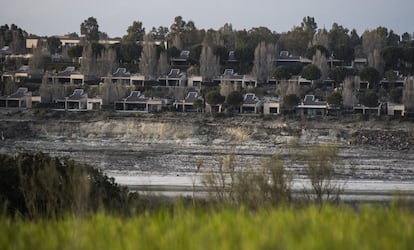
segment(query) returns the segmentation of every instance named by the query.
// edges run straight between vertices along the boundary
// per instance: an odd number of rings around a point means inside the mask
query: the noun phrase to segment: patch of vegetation
[[[87,165],[76,162],[67,158],[60,159],[51,157],[42,153],[36,154],[20,154],[14,157],[4,155],[0,155],[0,202],[8,215],[12,215],[17,214],[26,218],[40,218],[44,217],[51,218],[61,217],[66,214],[81,215],[91,212],[95,212],[101,209],[111,212],[118,212],[122,213],[124,209],[128,209],[128,191],[126,187],[122,187],[116,184],[113,178],[106,176],[99,170]]]
[[[377,207],[364,207],[359,211],[328,206],[322,208],[316,207],[309,207],[297,209],[290,209],[282,208],[267,210],[260,210],[254,213],[242,208],[217,210],[206,212],[199,209],[186,209],[181,206],[177,206],[172,210],[162,210],[126,218],[99,213],[87,218],[74,218],[68,216],[61,220],[47,220],[29,221],[0,217],[0,249],[146,249],[298,249],[412,249],[412,243],[414,239],[414,215],[409,212],[395,208],[388,209]]]

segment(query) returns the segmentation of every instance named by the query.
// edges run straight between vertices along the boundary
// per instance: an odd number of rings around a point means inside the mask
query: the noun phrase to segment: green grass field
[[[0,249],[151,249],[257,249],[404,249],[414,249],[414,214],[400,209],[389,209],[377,207],[365,207],[356,212],[350,208],[336,207],[325,207],[321,209],[314,207],[308,207],[299,209],[290,209],[284,208],[264,210],[253,212],[241,209],[225,209],[213,211],[200,211],[196,209],[176,209],[173,213],[165,211],[153,212],[124,218],[102,214],[97,214],[84,218],[68,218],[61,220],[48,220],[28,221],[4,217],[0,218]]]

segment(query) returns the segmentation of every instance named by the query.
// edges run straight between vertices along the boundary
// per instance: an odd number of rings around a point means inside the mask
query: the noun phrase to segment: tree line
[[[382,74],[388,70],[398,70],[407,74],[413,72],[414,46],[411,35],[406,32],[400,35],[384,27],[364,31],[360,36],[355,29],[350,30],[334,22],[330,29],[319,28],[314,17],[304,17],[301,23],[293,27],[290,31],[279,33],[270,30],[266,27],[255,27],[248,30],[234,30],[231,24],[227,23],[217,30],[211,29],[198,29],[193,20],[185,21],[182,16],[177,16],[169,27],[153,27],[150,31],[146,31],[142,22],[135,20],[128,28],[120,43],[107,48],[97,45],[93,48],[93,55],[98,57],[103,49],[111,49],[116,52],[115,61],[126,67],[132,72],[146,71],[138,65],[147,42],[154,41],[161,42],[155,46],[155,53],[151,52],[149,56],[153,56],[153,61],[158,61],[162,53],[166,53],[167,58],[176,57],[181,50],[189,50],[192,64],[201,72],[201,54],[209,49],[214,57],[209,62],[219,61],[222,68],[229,58],[229,51],[234,51],[234,55],[239,63],[236,70],[242,74],[254,72],[260,79],[262,72],[258,72],[258,68],[262,68],[257,62],[259,58],[268,56],[277,57],[279,51],[289,51],[292,55],[303,56],[311,59],[318,53],[327,58],[332,56],[349,64],[354,58],[364,57],[369,59],[369,65],[375,68]],[[104,32],[100,31],[97,19],[93,17],[89,17],[80,24],[80,33],[85,42],[64,52],[69,57],[81,57],[88,48],[87,43],[95,44],[101,39],[108,39],[108,35]],[[13,25],[9,27],[5,25],[0,28],[0,46],[12,46],[14,51],[21,51],[24,47],[24,38],[28,37],[28,33]],[[59,52],[60,48],[58,38],[48,38],[48,42],[44,45],[51,53]],[[164,42],[168,42],[168,48],[163,47]]]
[[[403,93],[401,89],[393,90],[389,93],[381,93],[378,87],[381,79],[396,81],[400,75],[409,75],[414,73],[414,42],[411,35],[406,32],[400,36],[384,27],[368,30],[359,35],[355,29],[350,30],[336,23],[329,29],[319,28],[313,17],[304,17],[300,25],[294,26],[289,32],[277,33],[265,27],[256,27],[249,30],[235,30],[228,22],[218,29],[198,29],[193,21],[187,21],[177,15],[169,28],[164,26],[154,27],[147,33],[141,21],[135,21],[127,28],[126,33],[117,44],[105,45],[97,41],[109,39],[105,32],[100,31],[97,19],[93,17],[86,18],[80,25],[81,38],[76,33],[68,34],[71,38],[80,38],[81,44],[68,47],[62,46],[58,38],[50,37],[38,44],[29,63],[31,69],[43,72],[48,69],[56,70],[56,64],[50,63],[51,57],[54,53],[60,53],[67,63],[59,64],[62,68],[68,63],[73,64],[73,58],[83,58],[78,66],[85,77],[98,79],[103,76],[110,76],[117,67],[125,67],[132,73],[139,72],[145,76],[146,80],[153,80],[168,73],[171,67],[169,60],[180,55],[183,50],[189,50],[189,64],[183,68],[187,73],[201,75],[205,81],[210,81],[225,69],[230,67],[240,74],[253,74],[259,83],[265,83],[269,79],[274,79],[280,83],[298,74],[309,80],[320,82],[328,79],[343,87],[340,100],[338,93],[315,93],[319,98],[332,100],[339,106],[343,100],[345,106],[351,107],[357,99],[370,106],[376,105],[379,98],[387,98],[394,102],[401,102],[404,96],[410,96],[410,92]],[[10,28],[6,25],[1,27],[0,38],[1,45],[8,45],[17,50],[22,39],[29,34],[13,24]],[[311,64],[304,67],[302,64],[274,67],[272,61],[280,57],[282,51],[289,51],[287,55],[302,56],[311,60]],[[287,86],[279,86],[276,94],[280,97],[293,94],[299,97],[305,96],[304,90]],[[341,60],[343,65],[350,65],[355,58],[366,58],[368,66],[360,69],[332,65],[334,60]],[[374,93],[362,94],[354,92],[361,81],[368,81]],[[230,59],[235,61],[229,64]]]

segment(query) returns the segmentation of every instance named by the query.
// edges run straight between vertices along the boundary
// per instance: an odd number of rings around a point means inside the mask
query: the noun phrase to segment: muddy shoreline
[[[0,129],[5,139],[0,141],[0,154],[14,154],[20,152],[45,152],[55,156],[67,156],[79,161],[85,162],[101,169],[111,176],[131,177],[148,175],[173,177],[180,176],[192,176],[195,172],[195,158],[203,162],[201,172],[216,168],[220,157],[230,154],[234,155],[239,169],[252,168],[260,165],[263,158],[277,152],[288,158],[286,144],[295,140],[305,150],[317,143],[328,143],[336,145],[339,149],[339,156],[345,167],[345,172],[339,173],[334,178],[351,181],[414,182],[414,151],[413,143],[414,124],[410,122],[346,119],[324,118],[310,119],[252,116],[239,116],[227,118],[217,118],[203,114],[159,114],[155,115],[133,114],[126,115],[99,113],[83,113],[78,115],[68,112],[37,114],[32,111],[9,113],[1,111]],[[300,163],[288,166],[296,178],[304,178],[304,170]],[[162,183],[167,186],[175,183]],[[149,183],[134,183],[137,185]]]

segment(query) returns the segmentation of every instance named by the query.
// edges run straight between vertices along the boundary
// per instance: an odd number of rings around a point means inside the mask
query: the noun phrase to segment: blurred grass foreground
[[[194,208],[175,208],[173,212],[167,209],[144,213],[130,217],[115,216],[102,213],[98,213],[85,217],[73,217],[69,216],[62,219],[47,219],[33,220],[15,219],[4,216],[0,219],[0,249],[172,249],[319,249],[412,249],[414,238],[414,217],[413,213],[397,208],[372,207],[364,206],[359,211],[349,208],[330,206],[309,206],[305,208],[278,208],[255,211],[239,208],[204,211]]]

